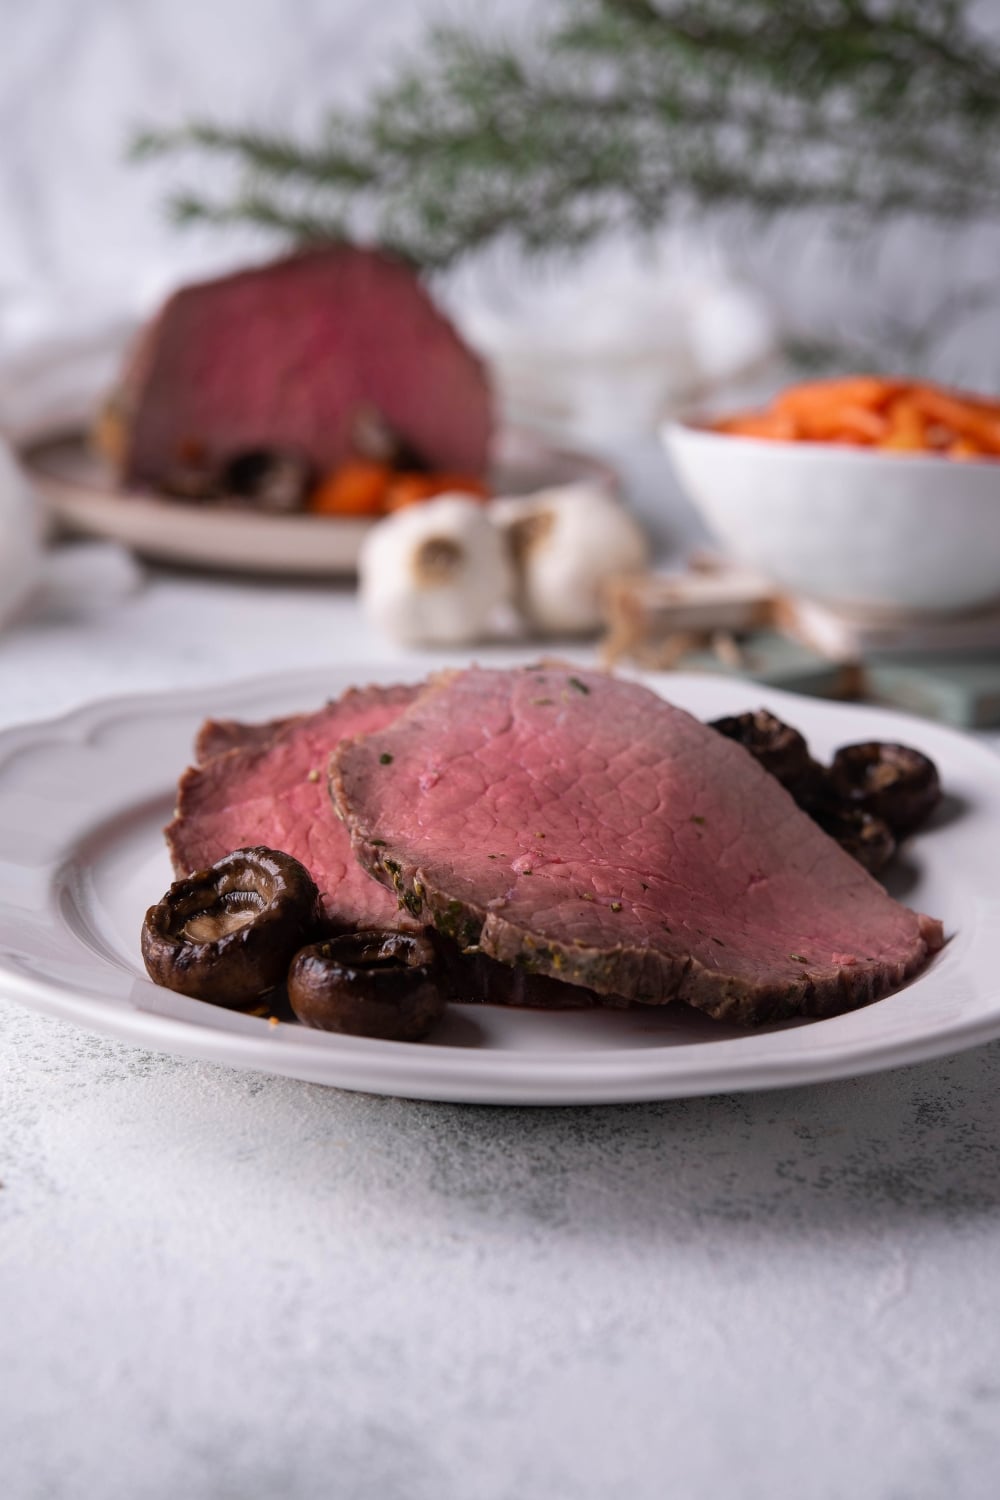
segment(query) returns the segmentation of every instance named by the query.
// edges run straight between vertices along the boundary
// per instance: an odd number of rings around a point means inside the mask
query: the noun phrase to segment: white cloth
[[[614,238],[575,261],[509,265],[496,255],[457,274],[443,293],[470,340],[492,364],[503,409],[512,420],[542,426],[550,433],[583,442],[613,442],[652,433],[666,417],[688,407],[741,398],[748,383],[766,372],[778,346],[774,318],[760,295],[735,277],[722,259],[705,246],[690,247],[675,239],[641,247]]]
[[[103,298],[90,290],[22,288],[8,289],[0,298],[0,431],[17,444],[87,425],[97,409],[102,395],[112,385],[128,342],[136,326],[139,309],[109,295]]]

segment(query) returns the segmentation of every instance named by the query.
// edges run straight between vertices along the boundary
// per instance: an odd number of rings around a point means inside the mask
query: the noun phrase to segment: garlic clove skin
[[[365,537],[359,556],[359,589],[362,606],[370,620],[402,645],[445,645],[465,643],[489,637],[496,614],[514,598],[516,579],[505,536],[488,520],[486,505],[459,494],[449,494],[401,510],[378,523]]]
[[[519,571],[518,603],[529,624],[546,633],[580,634],[598,629],[602,623],[600,591],[608,577],[646,565],[650,545],[638,523],[602,485],[574,484],[539,492],[529,497],[495,500],[489,510],[494,523],[505,535]]]

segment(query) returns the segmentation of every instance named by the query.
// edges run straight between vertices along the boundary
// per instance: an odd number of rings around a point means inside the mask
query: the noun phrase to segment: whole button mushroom
[[[927,818],[939,802],[942,794],[938,771],[932,760],[913,748],[895,743],[866,742],[842,747],[836,752],[830,769],[830,780],[836,794],[850,805],[860,808],[888,824],[897,838],[902,838],[915,831]]]
[[[434,950],[429,939],[418,934],[369,930],[350,933],[307,947],[297,954],[288,973],[288,997],[294,1013],[303,1024],[328,1031],[400,1041],[421,1040],[445,1011],[445,1001]]]
[[[173,884],[160,902],[146,912],[140,945],[148,974],[156,983],[183,994],[232,1008],[247,1008],[284,981],[293,955],[311,935],[316,921],[318,891],[310,875],[300,863],[287,854],[260,846],[233,851],[211,867]]]
[[[483,503],[455,493],[398,511],[373,527],[363,542],[359,559],[360,599],[371,620],[402,644],[457,644],[488,637],[503,606],[508,605],[514,592],[514,573],[504,540],[487,519]]]

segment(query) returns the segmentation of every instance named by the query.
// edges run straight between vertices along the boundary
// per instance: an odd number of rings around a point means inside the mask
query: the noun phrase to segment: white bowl
[[[936,456],[891,453],[829,444],[781,442],[719,433],[692,422],[671,421],[660,432],[683,487],[727,550],[789,591],[846,608],[895,614],[954,613],[1000,601],[1000,461],[958,461]]]

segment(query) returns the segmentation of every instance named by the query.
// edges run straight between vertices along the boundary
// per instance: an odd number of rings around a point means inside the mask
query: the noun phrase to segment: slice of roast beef
[[[200,766],[189,768],[181,779],[175,816],[165,831],[176,874],[182,876],[211,864],[233,849],[262,844],[293,856],[307,868],[318,885],[327,919],[335,926],[391,928],[413,924],[407,912],[399,910],[397,898],[365,873],[352,855],[349,839],[329,800],[326,771],[331,751],[341,738],[382,728],[412,701],[418,689],[398,686],[355,690],[317,712],[259,726],[224,723],[202,731],[197,744],[201,753],[214,745],[217,751]]]
[[[744,749],[638,685],[591,673],[550,666],[506,672],[477,669],[442,676],[388,726],[337,748],[331,762],[331,790],[363,864],[436,928],[509,965],[650,1005],[681,1000],[719,1017],[746,1023],[838,1013],[887,993],[918,972],[943,941],[940,924],[898,904],[806,816]]]
[[[295,255],[270,264],[178,290],[139,340],[116,400],[123,426],[125,481],[167,488],[181,469],[216,473],[231,457],[249,450],[270,449],[300,451],[322,473],[356,453],[373,424],[396,439],[401,449],[429,467],[482,475],[486,467],[491,424],[491,397],[483,366],[432,300],[412,268],[380,251],[336,245]]]

